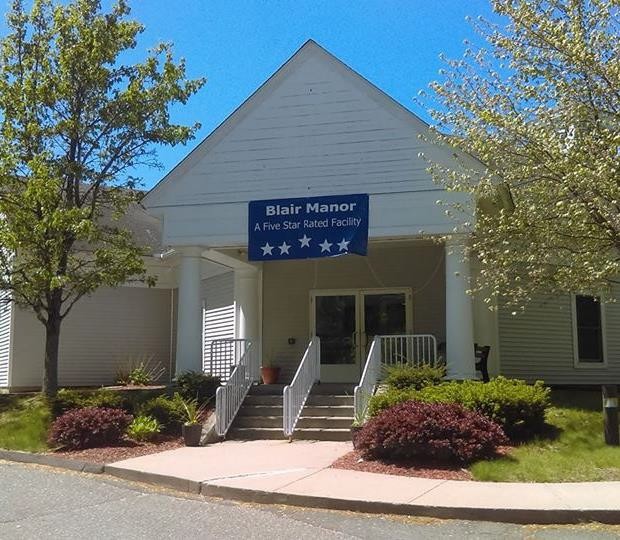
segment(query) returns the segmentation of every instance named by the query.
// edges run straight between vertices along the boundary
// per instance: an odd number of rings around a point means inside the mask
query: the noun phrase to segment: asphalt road
[[[382,516],[296,508],[241,504],[196,496],[181,496],[172,492],[120,481],[102,476],[93,476],[54,470],[42,467],[0,462],[0,538],[13,540],[24,539],[175,539],[195,538],[320,540],[325,539],[433,539],[442,538],[525,539],[620,538],[620,526],[605,526],[593,524],[574,527],[549,527]]]

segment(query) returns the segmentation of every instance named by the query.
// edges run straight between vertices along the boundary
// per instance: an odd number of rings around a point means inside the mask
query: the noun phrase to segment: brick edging
[[[103,474],[105,465],[86,461],[65,458],[47,454],[43,454],[21,451],[0,449],[0,460],[24,463],[29,463],[43,465],[80,472],[96,474]]]

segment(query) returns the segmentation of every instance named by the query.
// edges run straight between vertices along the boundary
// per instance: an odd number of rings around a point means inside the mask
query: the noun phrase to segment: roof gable
[[[418,156],[419,150],[431,154],[434,159],[453,159],[454,150],[441,145],[428,145],[419,141],[418,134],[428,132],[428,126],[419,118],[310,39],[279,69],[148,193],[142,203],[148,208],[175,205],[237,202],[259,198],[269,198],[286,188],[286,196],[320,194],[352,192],[353,186],[365,185],[361,190],[369,193],[383,189],[396,190],[417,179],[419,189],[429,189],[433,182],[425,171],[426,165]],[[326,171],[319,180],[320,170]],[[248,187],[254,181],[256,188]],[[409,185],[408,191],[417,191]]]

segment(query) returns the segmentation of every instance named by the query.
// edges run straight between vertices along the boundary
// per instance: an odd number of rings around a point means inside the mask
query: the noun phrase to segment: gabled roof
[[[188,170],[235,127],[253,108],[258,106],[287,76],[313,54],[328,63],[345,77],[353,78],[357,85],[372,99],[381,105],[392,114],[409,122],[416,131],[425,132],[430,128],[424,121],[314,41],[309,39],[269,78],[200,143],[156,185],[150,190],[141,202],[147,209],[155,201],[157,194],[162,187],[169,185]],[[446,152],[446,156],[452,160],[456,151],[441,144],[439,146]]]

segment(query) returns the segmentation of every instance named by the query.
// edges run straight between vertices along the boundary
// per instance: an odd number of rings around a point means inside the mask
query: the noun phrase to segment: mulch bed
[[[455,466],[446,466],[442,464],[432,463],[415,463],[387,462],[376,460],[365,460],[359,451],[354,450],[342,456],[333,463],[331,467],[339,469],[343,469],[374,473],[413,477],[419,477],[432,479],[453,480],[472,480],[472,475],[468,470]]]
[[[81,450],[60,450],[52,453],[53,455],[78,460],[86,461],[101,464],[106,464],[127,459],[174,449],[184,446],[183,438],[178,436],[172,436],[160,435],[152,441],[139,443],[131,440],[126,439],[117,445],[112,447],[92,448]]]

